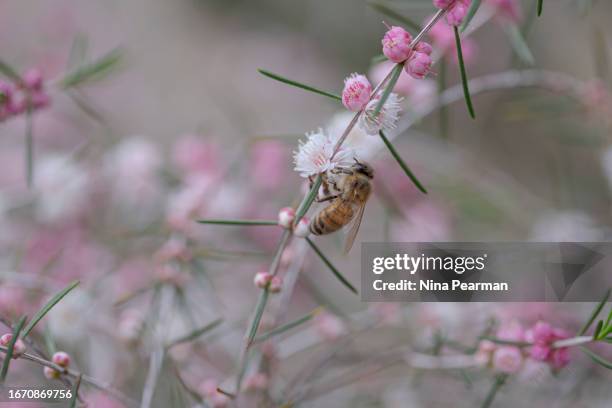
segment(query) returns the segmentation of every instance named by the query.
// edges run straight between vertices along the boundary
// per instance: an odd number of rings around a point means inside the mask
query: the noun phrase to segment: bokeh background
[[[34,114],[34,186],[27,188],[24,155],[25,116],[0,122],[0,315],[9,322],[24,312],[30,315],[52,294],[76,278],[82,284],[54,309],[35,332],[36,343],[48,353],[59,348],[72,354],[74,367],[140,401],[159,346],[216,319],[224,319],[219,327],[195,341],[172,348],[160,364],[152,406],[193,406],[197,403],[178,378],[212,406],[236,403],[211,396],[211,383],[231,389],[239,364],[242,339],[259,292],[252,284],[253,274],[268,267],[281,230],[275,227],[227,227],[195,224],[201,218],[276,219],[279,208],[297,204],[305,189],[290,156],[305,132],[347,122],[341,106],[332,100],[272,81],[256,72],[261,68],[338,93],[351,72],[366,72],[375,83],[384,21],[394,22],[362,1],[104,0],[3,0],[0,4],[0,58],[21,72],[32,67],[42,70],[52,104]],[[612,4],[602,1],[546,1],[544,16],[535,19],[535,1],[518,1],[522,11],[513,22],[523,32],[536,63],[531,67],[516,56],[507,33],[509,18],[485,3],[467,53],[469,78],[516,70],[561,73],[573,87],[571,93],[558,84],[499,90],[474,96],[477,120],[470,119],[461,98],[442,111],[435,108],[439,91],[459,84],[458,68],[450,52],[435,69],[438,74],[422,81],[408,81],[404,90],[406,113],[393,142],[430,192],[422,196],[385,150],[372,151],[376,192],[367,209],[359,241],[597,241],[610,239],[612,176],[610,70]],[[342,287],[303,242],[295,241],[283,255],[281,275],[297,276],[295,284],[272,299],[263,329],[303,316],[319,305],[326,307],[324,315],[256,351],[246,377],[264,371],[266,386],[255,383],[243,406],[281,406],[286,395],[303,398],[302,406],[475,407],[488,391],[490,372],[417,371],[384,352],[411,346],[423,352],[453,352],[446,340],[472,344],[492,317],[498,322],[518,320],[527,326],[542,317],[575,331],[593,307],[587,304],[414,304],[368,305]],[[554,376],[524,369],[500,394],[497,406],[605,407],[610,404],[609,373],[577,352],[571,366]],[[120,64],[105,77],[67,91],[59,88],[56,81],[80,62],[89,61],[119,46],[122,51]],[[359,282],[358,243],[350,256],[342,255],[340,234],[316,240],[329,258],[353,282]],[[40,367],[18,360],[9,378],[16,385],[48,384]],[[419,24],[434,12],[430,0],[398,1],[391,7]],[[87,386],[82,397],[94,407],[121,407],[127,404]],[[352,381],[317,395],[318,386],[341,379]],[[309,375],[303,371],[320,358],[322,363]],[[407,129],[408,118],[420,119]],[[366,373],[352,380],[349,373]]]

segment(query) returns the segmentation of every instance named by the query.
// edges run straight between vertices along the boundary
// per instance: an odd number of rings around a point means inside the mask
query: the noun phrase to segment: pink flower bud
[[[549,357],[551,353],[551,349],[549,346],[542,344],[534,344],[529,350],[531,358],[537,361],[546,361]]]
[[[525,339],[525,332],[522,326],[516,321],[512,321],[503,325],[497,330],[496,337],[501,340],[516,342],[523,342]]]
[[[421,52],[415,52],[412,58],[408,62],[405,66],[405,69],[408,74],[414,78],[419,79],[423,79],[430,71],[432,63],[432,59],[428,54]]]
[[[295,210],[291,207],[284,207],[279,211],[278,216],[278,224],[284,228],[290,228],[295,218]]]
[[[488,340],[483,340],[479,342],[477,353],[475,353],[475,358],[478,364],[483,365],[488,365],[491,361],[493,352],[495,351],[497,347],[496,344]]]
[[[528,339],[527,340],[534,343],[545,344],[549,343],[553,338],[553,334],[554,334],[552,326],[548,322],[539,321],[528,331],[527,335]]]
[[[226,407],[229,403],[229,397],[217,391],[219,384],[216,380],[212,379],[208,379],[200,383],[199,390],[206,399],[209,404],[214,408],[222,408]]]
[[[480,351],[487,352],[492,352],[497,348],[496,344],[491,341],[487,340],[483,340],[479,342],[478,350]]]
[[[28,89],[32,91],[37,91],[42,89],[43,82],[43,78],[42,74],[40,70],[36,68],[30,68],[23,76],[23,80],[24,86]]]
[[[418,43],[415,48],[415,51],[424,53],[428,55],[431,55],[433,51],[433,50],[432,46],[429,43],[422,41]]]
[[[263,271],[255,274],[254,281],[255,286],[261,289],[262,289],[266,288],[271,281],[273,277],[267,272]]]
[[[13,95],[14,89],[13,85],[10,83],[2,81],[0,81],[0,106],[5,105],[9,103]]]
[[[448,8],[446,19],[449,25],[457,26],[461,24],[466,15],[472,0],[433,0],[433,3],[436,8],[443,9]]]
[[[448,24],[453,26],[457,26],[461,25],[463,21],[467,14],[468,8],[467,2],[457,0],[453,6],[449,10],[446,16],[446,20]]]
[[[245,391],[262,391],[267,389],[269,382],[268,376],[264,373],[255,373],[248,376],[244,381],[244,387]]]
[[[269,287],[269,291],[272,293],[276,293],[280,292],[282,288],[283,282],[282,278],[278,277],[279,276],[275,276],[271,278]]]
[[[31,94],[30,99],[33,108],[36,109],[40,109],[49,106],[51,102],[51,100],[48,94],[43,91],[36,91]]]
[[[342,94],[342,101],[345,107],[350,110],[356,112],[361,110],[368,102],[372,91],[372,87],[366,76],[354,73],[347,77],[344,82],[345,84]]]
[[[66,368],[70,365],[71,359],[69,355],[65,352],[61,351],[54,353],[52,357],[52,362],[62,367]]]
[[[382,40],[383,54],[390,60],[396,63],[402,62],[406,60],[410,57],[412,51],[410,47],[412,40],[412,36],[404,28],[397,26],[392,26],[385,34]]]
[[[436,8],[443,9],[447,7],[456,1],[457,0],[433,0],[433,4]]]
[[[340,319],[334,315],[326,312],[321,312],[314,316],[313,320],[313,324],[316,331],[322,338],[329,341],[333,341],[339,338],[346,332],[346,328],[344,322]]]
[[[520,351],[517,347],[509,346],[502,346],[495,351],[493,355],[493,366],[495,370],[504,373],[509,374],[513,374],[519,371],[522,365],[523,357]]]
[[[298,237],[304,238],[308,236],[310,232],[310,220],[306,217],[302,217],[298,223],[294,228],[294,235]]]
[[[51,380],[60,378],[60,372],[52,368],[45,366],[43,369],[43,373],[46,378]]]
[[[551,366],[554,370],[558,370],[568,365],[570,361],[570,352],[569,348],[565,347],[566,348],[561,348],[553,350],[549,358]]]
[[[12,358],[15,359],[19,357],[24,354],[27,348],[25,344],[21,339],[17,339],[14,345]],[[13,333],[6,333],[0,337],[0,346],[8,347],[13,337]]]

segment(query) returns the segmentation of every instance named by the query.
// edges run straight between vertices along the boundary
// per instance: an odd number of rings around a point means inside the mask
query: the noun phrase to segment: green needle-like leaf
[[[462,50],[461,43],[460,35],[457,27],[455,25],[454,30],[455,38],[459,65],[465,101],[470,115],[475,120],[475,114],[469,90],[468,81]]]
[[[606,321],[604,325],[606,328],[610,327],[610,323],[612,322],[612,308],[611,308],[609,313],[606,319]]]
[[[75,382],[72,389],[72,396],[71,398],[69,407],[71,408],[75,408],[78,398],[78,394],[81,383],[82,378],[82,374],[79,374],[75,381]]]
[[[61,82],[62,87],[68,88],[80,85],[86,82],[101,78],[118,65],[122,58],[122,49],[116,48],[95,61],[77,68],[64,77]]]
[[[397,21],[403,24],[412,30],[417,32],[421,30],[421,26],[408,18],[389,7],[385,2],[379,1],[372,1],[367,4],[375,10],[387,16],[392,19]]]
[[[505,31],[509,38],[511,44],[515,53],[519,58],[523,62],[529,65],[534,65],[535,59],[520,29],[514,24],[507,24]]]
[[[395,86],[400,76],[401,72],[403,68],[403,63],[399,63],[394,66],[393,71],[391,77],[384,90],[376,106],[372,116],[376,118],[379,114],[384,104],[388,98]]]
[[[261,335],[256,337],[253,341],[253,343],[259,343],[267,340],[272,337],[283,333],[290,330],[311,320],[314,316],[320,312],[322,308],[319,307],[314,310],[306,315],[302,317],[288,323],[280,326]]]
[[[601,319],[597,324],[593,335],[593,339],[597,340],[598,339],[600,334],[603,327],[603,322]]]
[[[601,311],[610,297],[612,289],[608,289],[608,290],[604,296],[604,298],[600,301],[591,314],[589,318],[585,324],[578,333],[578,336],[584,335],[586,333]]]
[[[406,163],[403,160],[399,154],[391,143],[382,131],[380,131],[379,134],[384,143],[392,155],[405,173],[410,179],[414,184],[422,193],[427,194],[427,191],[423,185],[413,173]]]
[[[170,342],[166,347],[166,349],[170,349],[176,345],[192,341],[219,326],[223,321],[222,319],[217,319],[209,324],[197,329],[186,335],[176,339]]]
[[[472,2],[465,18],[463,24],[461,28],[461,32],[464,32],[467,28],[469,24],[472,20],[479,8],[481,3],[481,0],[472,0]]]
[[[580,347],[581,351],[582,351],[590,357],[593,361],[602,366],[608,369],[612,369],[612,362],[607,361],[606,359],[602,357],[585,347]]]
[[[252,344],[254,338],[257,332],[269,295],[269,291],[266,289],[262,290],[256,306],[255,313],[251,322],[251,325],[248,334],[247,341],[247,345]]]
[[[23,331],[22,336],[24,338],[29,335],[32,330],[39,321],[58,303],[71,291],[77,286],[79,285],[80,281],[74,281],[69,285],[53,296],[34,316]]]
[[[270,220],[233,220],[211,219],[205,219],[203,220],[197,220],[198,223],[206,224],[223,225],[232,225],[253,226],[273,226],[278,225],[278,221]]]
[[[336,100],[341,101],[341,96],[328,92],[322,90],[299,82],[286,78],[266,70],[262,69],[258,69],[258,72],[265,76],[276,80],[283,83],[303,89],[314,93],[329,97]]]
[[[24,325],[26,320],[26,316],[22,316],[14,328],[12,337],[9,343],[5,354],[4,359],[0,373],[0,384],[4,383],[9,367],[13,354],[14,346],[16,342],[19,338],[20,333]]]
[[[18,71],[5,62],[1,60],[0,61],[0,73],[1,73],[7,77],[15,82],[21,82],[21,78],[17,72]]]
[[[358,295],[358,292],[352,284],[341,274],[329,260],[322,252],[314,243],[311,239],[307,237],[306,240],[311,247],[331,271],[338,280],[350,290],[354,293]]]
[[[537,5],[537,16],[540,17],[542,13],[543,7],[543,0],[538,0]]]

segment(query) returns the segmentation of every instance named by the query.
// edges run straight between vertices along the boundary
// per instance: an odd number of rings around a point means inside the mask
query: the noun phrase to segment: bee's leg
[[[342,167],[338,167],[340,168],[335,168],[330,171],[334,174],[344,174],[349,175],[353,174],[353,171],[351,169]]]
[[[314,200],[319,203],[323,202],[330,201],[339,197],[340,197],[339,193],[338,195],[334,195],[328,196],[321,198],[318,197]]]

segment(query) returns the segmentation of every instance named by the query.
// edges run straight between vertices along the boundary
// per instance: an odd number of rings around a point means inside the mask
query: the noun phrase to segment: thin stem
[[[24,353],[19,358],[33,362],[45,367],[51,368],[63,374],[76,379],[80,376],[82,377],[82,381],[93,387],[105,392],[112,396],[118,400],[123,402],[130,406],[138,406],[138,403],[120,392],[98,381],[91,377],[74,370],[62,367],[50,361],[32,354]],[[0,352],[6,353],[8,348],[0,345]]]
[[[425,26],[414,38],[409,46],[410,50],[414,49],[416,46],[438,21],[439,19],[443,17],[447,10],[443,9],[438,11]],[[352,130],[357,123],[360,116],[363,112],[363,110],[356,113],[339,139],[334,147],[330,160],[333,159]],[[391,78],[395,71],[396,66],[394,66],[372,92],[368,101],[368,102],[372,100]]]
[[[482,408],[489,408],[493,402],[497,394],[500,389],[504,384],[507,378],[507,375],[500,375],[496,377],[494,382],[481,407]]]
[[[561,340],[557,341],[553,343],[553,348],[557,348],[570,347],[584,344],[596,341],[593,337],[594,336],[579,336],[573,338]]]
[[[235,220],[213,219],[203,219],[196,222],[203,224],[226,225],[237,225],[258,226],[271,226],[278,225],[278,222],[274,220]]]

